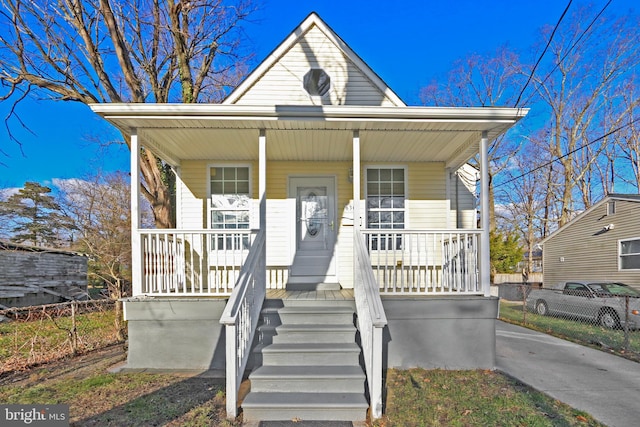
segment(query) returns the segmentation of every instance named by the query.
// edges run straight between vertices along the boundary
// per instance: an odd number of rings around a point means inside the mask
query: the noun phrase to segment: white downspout
[[[489,172],[488,149],[488,139],[487,132],[483,131],[480,143],[480,155],[481,207],[481,225],[480,248],[480,275],[479,280],[485,297],[491,296],[490,287],[490,240],[489,236],[490,226],[490,218],[489,214],[490,210],[489,201]]]

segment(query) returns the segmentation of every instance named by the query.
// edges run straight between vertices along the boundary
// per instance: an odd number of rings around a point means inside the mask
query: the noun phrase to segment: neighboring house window
[[[250,192],[250,168],[246,166],[223,166],[209,168],[210,180],[210,228],[220,230],[250,229],[250,209],[251,205]],[[232,249],[242,247],[248,247],[249,235],[241,237],[237,236],[219,237],[213,242],[214,249]]]
[[[620,241],[620,246],[619,250],[620,256],[620,269],[626,270],[627,269],[640,269],[640,238],[637,239],[625,240]]]
[[[367,228],[384,230],[405,229],[405,201],[406,195],[405,168],[368,167],[366,171],[366,188]],[[401,236],[396,236],[394,244],[392,236],[385,237],[381,236],[379,240],[374,238],[371,242],[371,249],[400,249],[402,244]]]
[[[607,204],[607,215],[614,215],[616,212],[616,202],[614,201],[609,201]]]

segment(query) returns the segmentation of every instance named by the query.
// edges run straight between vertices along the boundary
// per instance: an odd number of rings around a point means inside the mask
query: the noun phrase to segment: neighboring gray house
[[[7,242],[0,242],[0,308],[17,307],[57,303],[74,299],[87,299],[87,257],[74,252],[47,248],[19,245]]]
[[[560,282],[571,280],[602,280],[623,282],[640,289],[640,194],[610,194],[556,231],[542,241],[543,251],[544,285],[548,287]]]
[[[226,369],[228,416],[237,415],[240,382],[250,370],[251,392],[241,400],[244,420],[364,420],[369,407],[373,418],[382,415],[383,369],[416,367],[462,369],[495,367],[495,322],[499,299],[490,296],[488,189],[488,144],[527,114],[526,108],[451,108],[407,106],[317,14],[310,15],[220,104],[95,104],[91,109],[131,137],[133,296],[123,302],[129,333],[128,369]],[[140,229],[140,146],[149,149],[173,167],[177,177],[177,229]],[[482,182],[482,228],[478,229],[474,195],[477,174]],[[467,161],[479,154],[481,170],[468,167]]]

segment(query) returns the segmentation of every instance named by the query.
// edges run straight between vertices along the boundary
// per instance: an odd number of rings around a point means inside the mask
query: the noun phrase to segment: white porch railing
[[[239,276],[241,268],[255,239],[256,231],[248,230],[148,230],[140,231],[142,265],[141,289],[134,289],[134,296],[141,295],[166,296],[230,295]]]
[[[356,229],[354,237],[354,250],[355,266],[354,295],[356,304],[357,318],[366,373],[369,389],[371,416],[375,419],[381,417],[383,408],[382,393],[383,364],[382,360],[383,354],[383,330],[386,325],[387,321],[378,290],[378,286],[371,267],[371,262],[362,235]]]
[[[265,255],[266,251],[265,234],[262,230],[256,237],[246,261],[239,274],[238,280],[219,322],[225,326],[226,332],[226,400],[227,418],[234,419],[238,413],[238,392],[247,363],[259,317],[266,293]]]
[[[363,231],[366,248],[368,250],[375,279],[382,294],[418,294],[425,295],[448,294],[482,294],[478,273],[478,257],[480,230],[378,230],[367,229]]]

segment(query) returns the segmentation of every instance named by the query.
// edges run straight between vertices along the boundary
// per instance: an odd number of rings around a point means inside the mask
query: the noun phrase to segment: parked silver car
[[[640,329],[640,291],[622,283],[614,282],[583,282],[574,281],[562,283],[552,289],[532,289],[526,297],[526,304],[528,309],[540,315],[554,315],[595,322],[606,328],[618,328],[626,324],[631,329]]]

